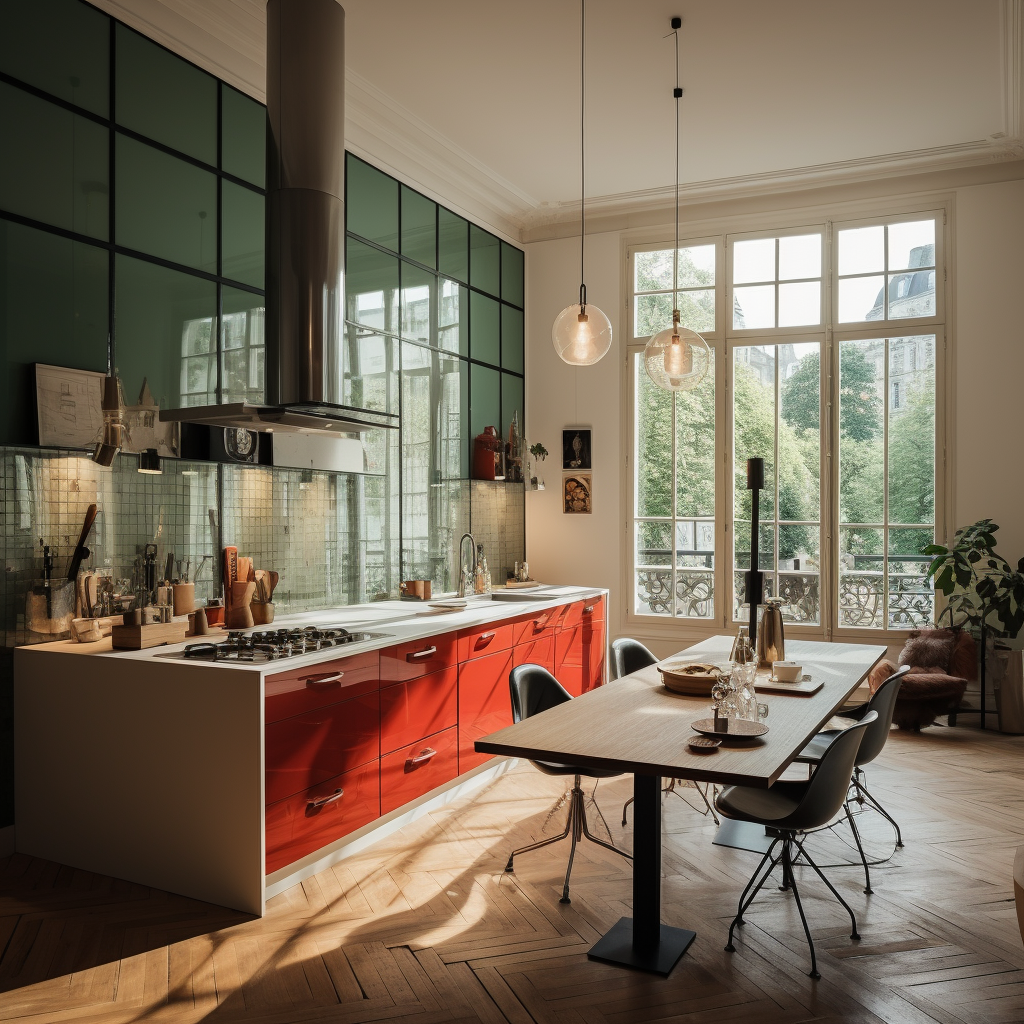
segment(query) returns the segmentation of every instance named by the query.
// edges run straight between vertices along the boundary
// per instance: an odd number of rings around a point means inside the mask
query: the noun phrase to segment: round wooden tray
[[[700,735],[689,738],[688,745],[693,752],[703,754],[714,753],[721,745],[721,739],[717,737],[712,737]]]
[[[676,661],[657,666],[664,685],[673,692],[684,695],[708,697],[721,676],[717,666],[706,663],[680,662]]]
[[[690,727],[703,735],[720,739],[730,738],[739,739],[750,739],[765,735],[769,730],[769,726],[764,723],[741,719],[728,719],[729,728],[727,732],[719,732],[715,730],[713,717],[692,722]]]

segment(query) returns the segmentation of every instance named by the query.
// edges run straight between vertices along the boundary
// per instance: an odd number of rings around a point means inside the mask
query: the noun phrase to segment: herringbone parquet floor
[[[563,781],[541,776],[527,764],[273,900],[262,921],[119,881],[17,856],[0,865],[0,1019],[27,1022],[234,1022],[368,1021],[593,1024],[663,1021],[802,1022],[992,1024],[1024,1021],[1024,953],[1013,913],[1011,868],[1014,848],[1024,842],[1024,740],[966,728],[934,728],[918,736],[894,732],[882,758],[869,769],[872,786],[903,824],[906,847],[874,870],[874,896],[864,896],[860,867],[833,867],[828,872],[860,917],[861,943],[850,941],[848,919],[805,868],[798,875],[818,949],[822,981],[807,978],[807,952],[791,896],[771,888],[750,912],[733,956],[722,949],[737,895],[757,862],[754,854],[711,846],[715,826],[674,796],[666,797],[664,919],[697,929],[698,939],[668,980],[588,962],[585,949],[630,907],[629,865],[589,844],[577,856],[571,907],[557,903],[566,844],[520,858],[514,877],[501,871],[510,847],[561,829]],[[601,782],[596,796],[615,841],[629,846],[632,830],[619,828],[619,809],[632,786],[625,778]],[[859,818],[871,855],[884,858],[893,851],[892,833],[881,819],[866,811]],[[852,856],[842,830],[812,839],[819,861],[836,863]]]

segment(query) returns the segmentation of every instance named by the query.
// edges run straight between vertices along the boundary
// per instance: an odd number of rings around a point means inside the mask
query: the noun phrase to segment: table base
[[[735,819],[724,818],[711,844],[715,845],[748,851],[762,854],[766,853],[772,841],[766,834],[765,827],[754,823]]]
[[[648,950],[635,950],[633,943],[633,918],[623,917],[588,951],[588,958],[617,966],[623,966],[668,976],[678,961],[696,938],[696,932],[660,924],[660,940],[657,946]]]

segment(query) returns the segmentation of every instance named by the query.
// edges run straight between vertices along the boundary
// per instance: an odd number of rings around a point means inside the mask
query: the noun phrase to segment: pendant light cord
[[[580,97],[581,143],[581,251],[580,255],[581,271],[580,302],[581,314],[585,312],[586,302],[586,290],[584,268],[585,230],[585,81],[585,14],[586,0],[581,0],[580,15],[581,29],[580,33],[581,53],[580,65],[581,83]]]
[[[682,92],[679,82],[679,36],[678,29],[673,30],[675,53],[675,85],[673,94],[675,106],[675,242],[673,253],[673,305],[674,313],[678,308],[678,271],[679,249],[679,177],[680,151],[679,140],[680,132],[679,109]]]

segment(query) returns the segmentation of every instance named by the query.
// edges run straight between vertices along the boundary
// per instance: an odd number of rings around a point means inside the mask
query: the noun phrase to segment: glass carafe
[[[757,720],[758,714],[755,686],[755,679],[757,667],[757,658],[746,627],[740,627],[731,653],[731,679],[734,690],[733,700],[736,710],[736,717],[751,720]]]

